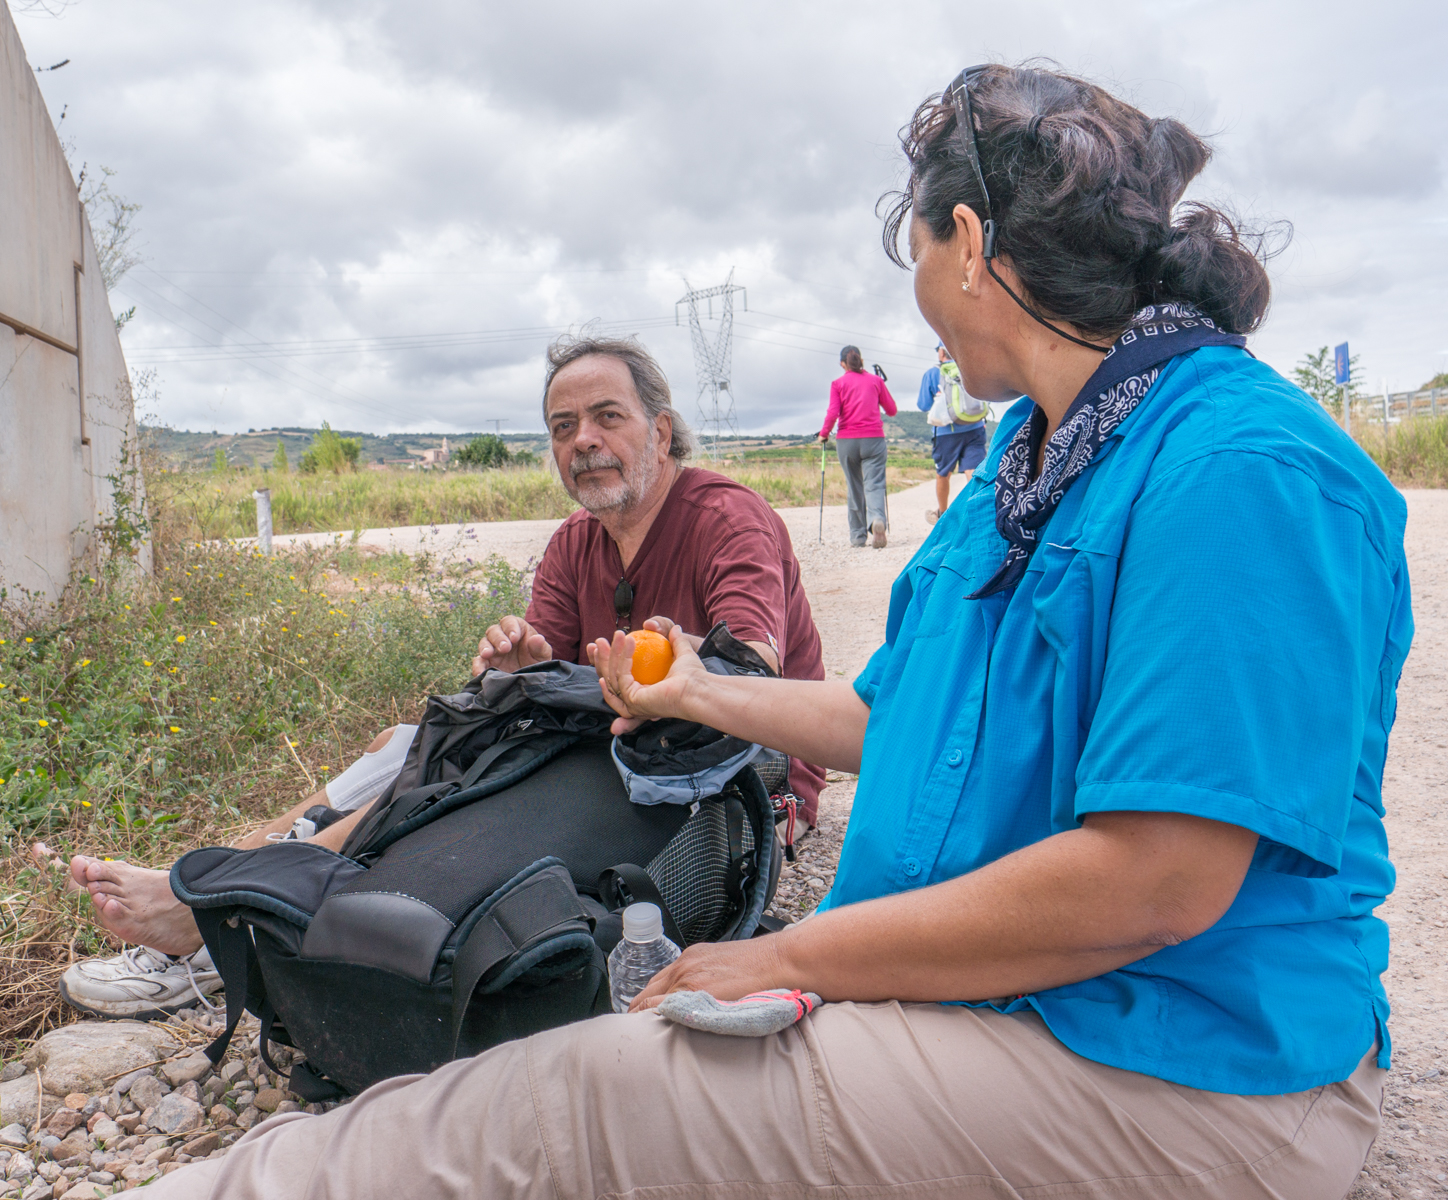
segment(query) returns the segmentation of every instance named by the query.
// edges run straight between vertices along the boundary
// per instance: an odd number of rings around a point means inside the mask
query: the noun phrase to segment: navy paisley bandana
[[[967,598],[977,599],[1015,587],[1021,580],[1038,542],[1038,531],[1048,522],[1068,489],[1086,468],[1105,441],[1136,408],[1158,378],[1162,366],[1173,357],[1206,345],[1246,346],[1245,336],[1221,332],[1210,319],[1185,304],[1162,304],[1140,310],[1071,405],[1045,448],[1042,470],[1034,479],[1031,474],[1045,432],[1046,416],[1038,405],[1002,453],[995,483],[997,530],[1010,544],[1004,563],[992,578]]]

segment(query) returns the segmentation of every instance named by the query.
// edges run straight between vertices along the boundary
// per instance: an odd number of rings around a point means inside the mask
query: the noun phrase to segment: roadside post
[[[1334,348],[1335,371],[1335,382],[1342,390],[1343,421],[1345,431],[1351,436],[1350,384],[1351,380],[1351,367],[1348,342],[1344,342]]]
[[[820,504],[819,517],[819,543],[823,543],[823,515],[825,484],[826,452],[827,439],[822,439],[821,444]]]
[[[253,491],[256,504],[258,548],[263,555],[271,556],[272,552],[272,521],[270,488],[265,488]]]

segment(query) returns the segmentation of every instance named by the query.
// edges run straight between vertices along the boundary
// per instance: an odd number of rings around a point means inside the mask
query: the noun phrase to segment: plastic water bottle
[[[622,917],[624,936],[609,955],[608,968],[612,1009],[618,1013],[627,1012],[632,1001],[658,972],[676,960],[681,954],[680,948],[664,936],[660,909],[652,903],[640,902],[626,906]]]

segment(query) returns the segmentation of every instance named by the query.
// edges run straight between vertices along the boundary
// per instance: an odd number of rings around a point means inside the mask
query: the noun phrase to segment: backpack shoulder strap
[[[645,902],[655,904],[661,912],[665,936],[682,950],[688,945],[655,882],[642,867],[635,864],[616,864],[601,873],[597,887],[603,903],[611,910],[620,910],[632,903]]]

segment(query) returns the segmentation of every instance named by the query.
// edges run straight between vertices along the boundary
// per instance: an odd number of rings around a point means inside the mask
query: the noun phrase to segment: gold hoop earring
[[[968,281],[962,282],[962,288],[964,292],[969,293],[970,291],[970,286]]]

